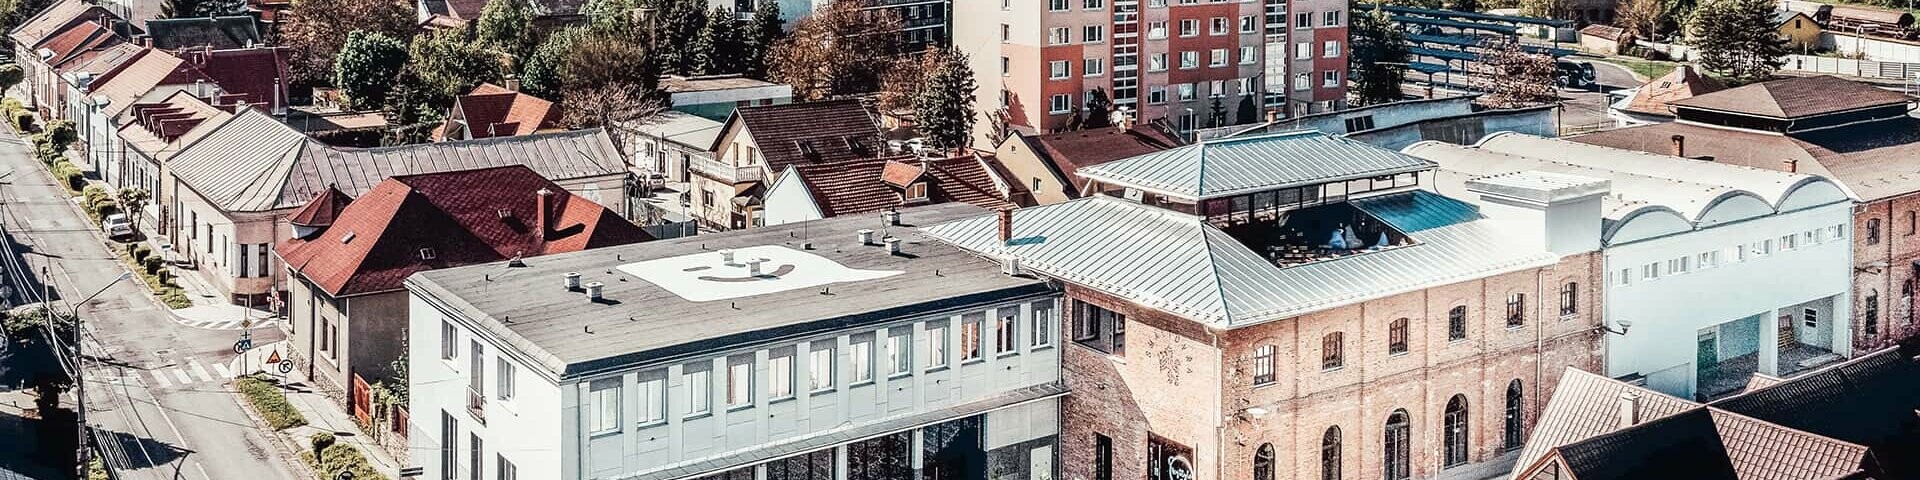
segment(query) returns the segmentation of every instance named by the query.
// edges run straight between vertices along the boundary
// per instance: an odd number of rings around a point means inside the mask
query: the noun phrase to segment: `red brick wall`
[[[1920,333],[1920,329],[1910,319],[1907,306],[1901,305],[1902,284],[1914,278],[1913,262],[1920,259],[1920,233],[1910,220],[1910,212],[1920,216],[1920,195],[1908,195],[1873,202],[1854,207],[1854,219],[1851,231],[1855,261],[1851,328],[1855,355],[1861,354],[1889,346]],[[1866,297],[1876,291],[1879,299],[1878,332],[1872,336],[1866,335]],[[1869,223],[1876,220],[1879,224],[1879,242],[1869,243]]]

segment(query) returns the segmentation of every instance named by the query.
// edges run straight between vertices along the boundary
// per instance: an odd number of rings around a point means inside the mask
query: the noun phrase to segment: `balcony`
[[[486,420],[485,409],[487,400],[484,394],[476,389],[470,388],[468,392],[467,409],[474,419],[484,425]]]
[[[735,167],[729,164],[713,159],[700,156],[696,156],[689,159],[689,169],[695,174],[724,183],[734,184],[759,181],[763,179],[763,169],[759,166]]]

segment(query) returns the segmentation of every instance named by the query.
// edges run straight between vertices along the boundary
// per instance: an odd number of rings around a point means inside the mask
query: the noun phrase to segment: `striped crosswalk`
[[[193,358],[189,358],[183,363],[168,367],[152,369],[137,373],[142,376],[139,380],[149,386],[160,388],[183,388],[208,383],[223,383],[239,374],[223,363],[204,364]],[[124,376],[104,376],[99,380],[116,385],[132,385],[137,380]],[[132,374],[137,371],[128,371]]]
[[[276,319],[259,319],[257,318],[252,320],[252,326],[247,326],[244,320],[195,321],[184,319],[178,319],[179,323],[192,327],[197,328],[213,330],[238,330],[254,328],[261,328],[276,325]]]

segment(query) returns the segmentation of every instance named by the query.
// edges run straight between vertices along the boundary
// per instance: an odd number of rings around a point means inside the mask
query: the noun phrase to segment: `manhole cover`
[[[152,353],[156,356],[162,357],[171,355],[174,351],[170,349],[160,349],[162,350],[157,350]]]

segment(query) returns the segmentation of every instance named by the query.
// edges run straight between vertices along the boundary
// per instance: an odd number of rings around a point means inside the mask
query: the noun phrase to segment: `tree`
[[[765,78],[767,74],[767,57],[776,43],[785,35],[784,24],[780,17],[780,10],[777,2],[773,0],[762,0],[755,5],[751,22],[744,33],[746,48],[744,56],[743,74],[755,78]]]
[[[1521,49],[1518,42],[1493,39],[1482,45],[1483,75],[1477,76],[1482,88],[1488,92],[1476,100],[1483,105],[1495,108],[1514,108],[1550,103],[1558,100],[1557,89],[1554,79],[1556,71],[1554,60],[1545,54],[1531,53]]]
[[[403,0],[300,0],[295,2],[290,12],[291,19],[282,29],[282,43],[291,49],[291,66],[296,80],[308,84],[325,84],[333,75],[334,57],[342,48],[350,31],[340,27],[347,24],[357,29],[380,33],[403,42],[411,38],[416,29],[412,4]]]
[[[424,89],[430,103],[440,108],[450,107],[453,98],[467,92],[482,83],[499,81],[503,76],[502,62],[499,54],[466,41],[463,34],[457,31],[440,31],[415,37],[408,51],[408,61],[406,69],[413,73]]]
[[[638,0],[590,0],[582,5],[580,12],[587,20],[588,25],[594,30],[603,33],[619,35],[637,35],[641,32],[638,26],[637,15],[641,7]]]
[[[377,108],[386,104],[387,93],[392,89],[396,75],[405,65],[408,58],[406,47],[400,41],[377,32],[354,30],[348,36],[341,50],[335,58],[333,84],[342,89],[346,96],[348,107],[358,110]]]
[[[1087,116],[1082,126],[1087,129],[1108,127],[1112,124],[1111,119],[1114,105],[1103,87],[1097,87],[1089,93],[1086,105]]]
[[[1661,0],[1621,0],[1616,6],[1616,25],[1626,30],[1630,35],[1653,39],[1666,15],[1666,4]]]
[[[744,54],[747,48],[745,39],[733,12],[723,7],[716,7],[707,15],[705,25],[694,42],[692,50],[692,65],[693,73],[705,75],[740,73],[744,68]]]
[[[1789,53],[1788,41],[1775,32],[1773,20],[1775,4],[1769,0],[1711,0],[1696,9],[1688,23],[1688,33],[1694,45],[1699,49],[1701,65],[1708,70],[1718,72],[1740,80],[1755,81],[1767,78],[1784,63],[1784,56]]]
[[[24,77],[24,72],[18,64],[12,63],[8,63],[0,66],[0,91],[9,90],[23,81]]]
[[[652,30],[645,35],[655,43],[648,47],[655,50],[661,68],[666,74],[693,75],[697,73],[694,47],[707,25],[707,14],[702,0],[646,0],[655,18],[649,20],[645,28]]]
[[[555,33],[539,46],[522,65],[520,76],[522,92],[542,98],[553,99],[560,98],[563,79],[562,72],[576,40],[590,33],[583,27],[572,27]]]
[[[538,44],[532,23],[534,16],[532,7],[527,0],[489,0],[483,8],[479,19],[476,24],[476,35],[479,42],[488,47],[510,54],[518,61],[524,61]]]
[[[1209,107],[1208,126],[1211,128],[1225,126],[1227,119],[1227,111],[1220,96],[1216,96],[1212,98]]]
[[[1349,91],[1354,100],[1354,107],[1398,100],[1401,96],[1401,86],[1405,79],[1405,66],[1410,60],[1404,32],[1388,20],[1385,9],[1375,8],[1371,13],[1353,15],[1350,20]]]
[[[1015,134],[1009,108],[1001,107],[989,112],[980,112],[990,130],[986,133],[990,141],[995,148]]]
[[[1574,13],[1568,0],[1519,0],[1519,7],[1522,14],[1528,16],[1558,19],[1571,19]]]
[[[899,17],[890,10],[863,11],[858,1],[849,0],[832,3],[797,22],[796,28],[770,50],[768,59],[771,79],[791,85],[797,100],[808,101],[876,91],[883,72],[889,67],[900,48],[899,32],[903,25]]]
[[[1476,12],[1482,9],[1479,0],[1444,0],[1443,5],[1443,9],[1468,12]]]
[[[977,84],[964,52],[946,50],[927,54],[937,58],[937,64],[926,72],[926,80],[918,95],[914,96],[913,105],[918,129],[934,146],[945,149],[953,149],[971,146],[972,127],[975,116],[973,106]]]
[[[668,107],[665,95],[658,89],[659,69],[645,46],[621,37],[598,34],[577,39],[562,69],[562,103],[566,106],[564,122],[578,128],[610,125],[646,119]]]
[[[166,0],[161,5],[163,18],[187,18],[225,16],[241,14],[246,9],[245,0]]]
[[[115,198],[119,204],[122,211],[127,213],[132,226],[136,231],[138,228],[138,220],[145,215],[140,214],[147,205],[151,198],[151,194],[147,189],[138,187],[126,187],[121,189],[116,193]]]

